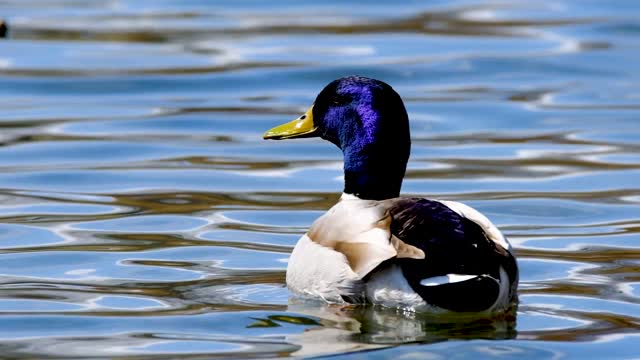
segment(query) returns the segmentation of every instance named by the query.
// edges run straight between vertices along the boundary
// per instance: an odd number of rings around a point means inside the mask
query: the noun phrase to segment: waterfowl
[[[0,38],[2,38],[6,37],[8,29],[6,22],[0,19]]]
[[[264,134],[264,139],[278,140],[309,137],[320,137],[338,146],[344,154],[344,190],[339,202],[316,220],[296,244],[288,262],[286,281],[291,292],[300,296],[324,300],[329,303],[369,303],[415,311],[442,312],[499,312],[508,309],[517,299],[518,267],[511,246],[505,237],[484,215],[463,203],[423,198],[400,198],[400,190],[411,148],[408,116],[400,96],[387,84],[378,80],[357,76],[349,76],[332,81],[318,95],[313,105],[300,118],[273,128]]]

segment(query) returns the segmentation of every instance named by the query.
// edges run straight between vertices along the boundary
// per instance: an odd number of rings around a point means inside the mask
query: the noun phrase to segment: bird
[[[4,20],[0,19],[0,38],[2,38],[6,37],[8,31],[8,27],[6,22]]]
[[[472,207],[458,202],[417,197],[400,197],[400,191],[410,153],[411,144],[408,115],[400,95],[386,82],[366,77],[353,75],[334,80],[322,89],[309,109],[299,117],[264,133],[263,138],[273,140],[319,137],[332,143],[342,150],[344,166],[344,189],[339,201],[311,224],[310,228],[297,242],[289,258],[286,273],[286,285],[295,297],[318,300],[330,304],[370,304],[416,312],[441,313],[498,313],[507,311],[517,304],[518,266],[512,247],[506,238],[490,220]]]

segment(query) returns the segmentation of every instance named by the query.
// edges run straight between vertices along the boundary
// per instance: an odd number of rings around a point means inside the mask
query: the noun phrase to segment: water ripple
[[[338,355],[359,358],[524,358],[636,358],[640,315],[640,217],[639,96],[637,2],[562,1],[542,4],[469,0],[392,3],[282,1],[275,4],[250,1],[156,1],[0,0],[0,13],[9,25],[8,37],[0,40],[0,328],[0,352],[10,358],[237,358]],[[405,194],[465,201],[489,216],[514,243],[521,264],[520,305],[514,312],[492,319],[441,318],[367,307],[335,307],[290,300],[284,283],[289,251],[312,221],[338,200],[343,183],[339,150],[319,140],[274,143],[261,141],[262,131],[299,115],[328,81],[351,73],[387,80],[404,97],[411,120],[412,153],[403,190]]]

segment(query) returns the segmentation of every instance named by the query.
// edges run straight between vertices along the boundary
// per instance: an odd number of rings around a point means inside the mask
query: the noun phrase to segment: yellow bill
[[[313,104],[302,116],[292,121],[273,128],[264,133],[263,138],[276,140],[316,136],[317,134],[318,127],[314,125],[313,118]]]

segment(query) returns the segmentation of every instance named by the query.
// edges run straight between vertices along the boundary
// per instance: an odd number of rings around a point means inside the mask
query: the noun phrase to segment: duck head
[[[378,80],[357,76],[349,76],[332,81],[320,92],[312,106],[300,117],[290,122],[271,129],[264,134],[264,139],[276,140],[309,137],[320,137],[331,142],[340,148],[344,155],[344,175],[345,183],[344,192],[365,199],[379,200],[396,197],[399,195],[410,151],[410,138],[407,112],[399,95],[387,84]]]

